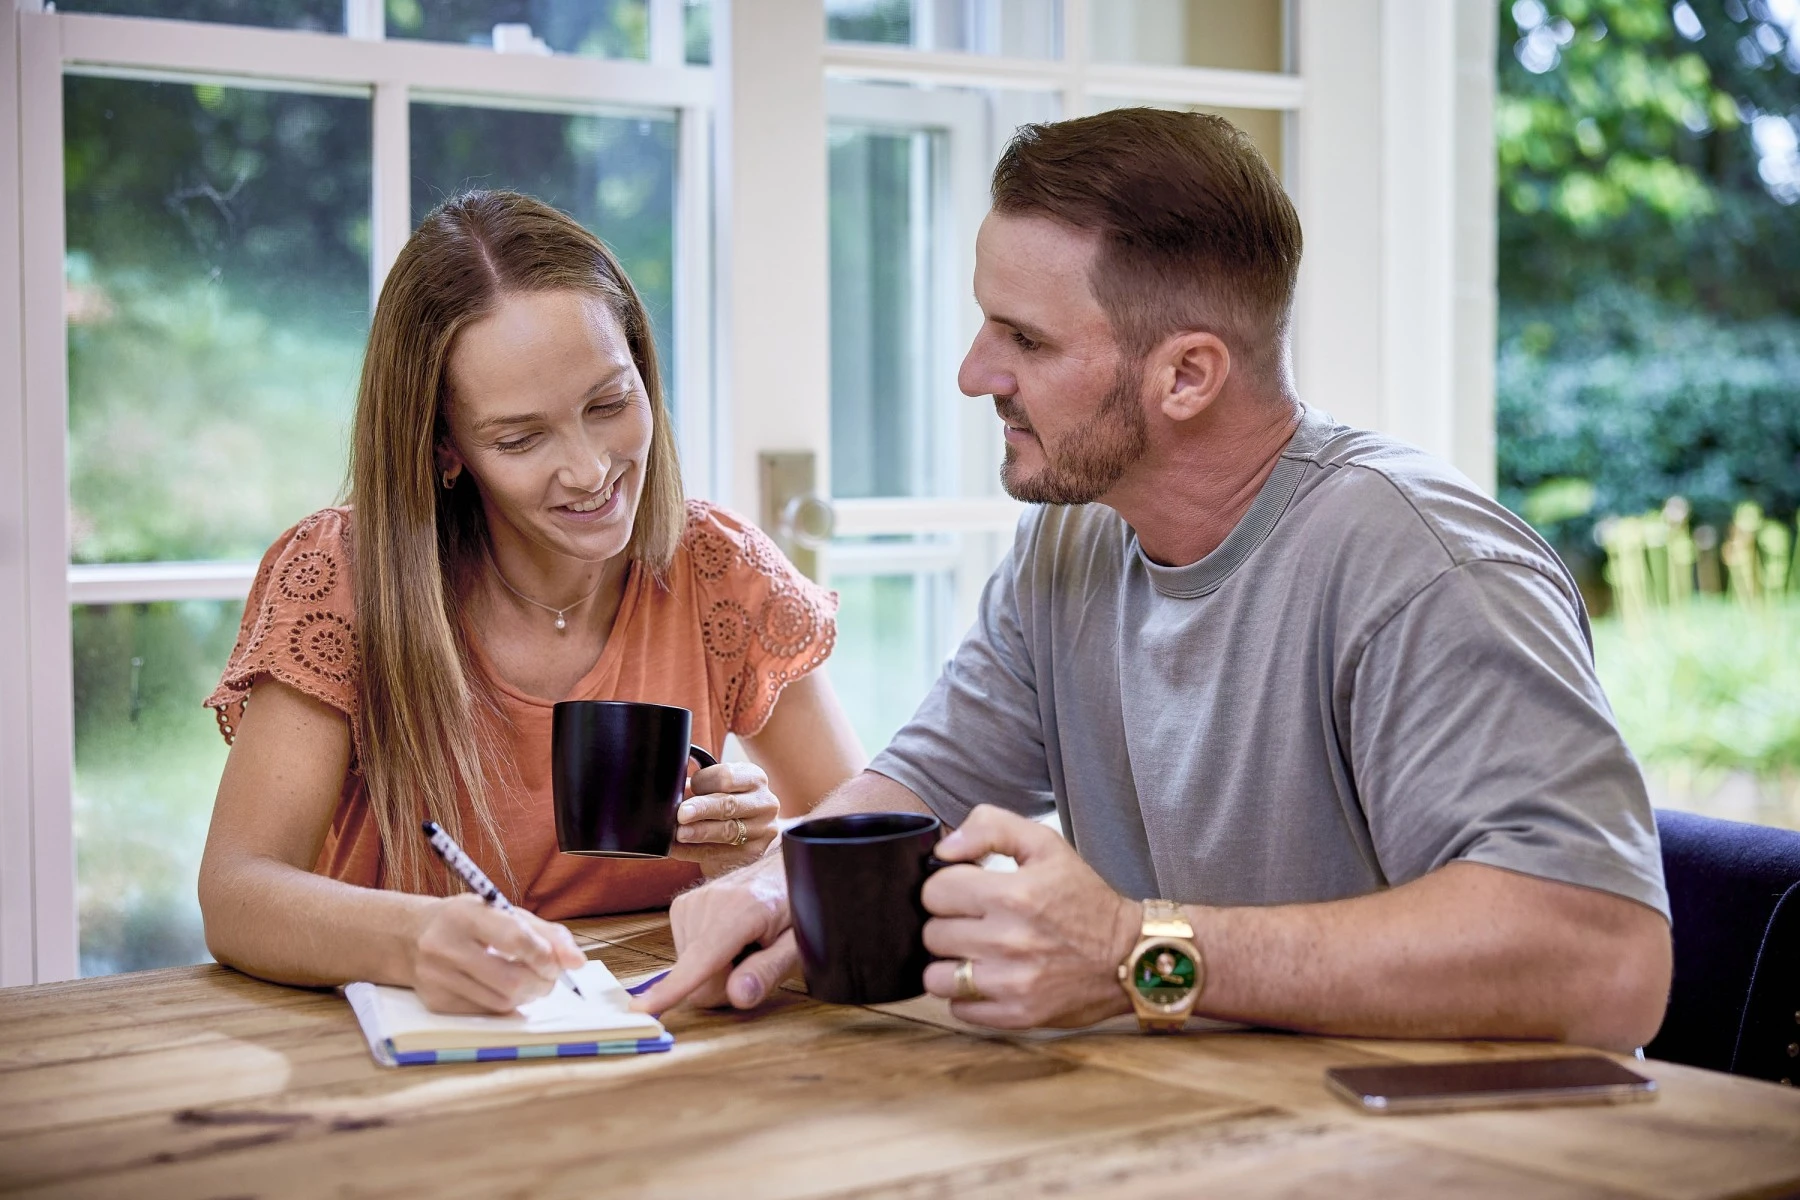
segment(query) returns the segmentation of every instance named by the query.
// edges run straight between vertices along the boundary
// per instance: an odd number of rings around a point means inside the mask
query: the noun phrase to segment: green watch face
[[[1140,995],[1149,1003],[1165,1006],[1179,1003],[1191,993],[1195,985],[1196,968],[1193,960],[1184,950],[1174,945],[1163,944],[1149,946],[1135,961],[1132,976],[1133,984]]]

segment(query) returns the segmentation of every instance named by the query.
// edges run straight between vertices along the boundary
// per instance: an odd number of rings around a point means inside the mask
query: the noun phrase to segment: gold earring
[[[441,475],[441,485],[446,491],[451,490],[456,486],[457,474],[454,470],[444,470]]]

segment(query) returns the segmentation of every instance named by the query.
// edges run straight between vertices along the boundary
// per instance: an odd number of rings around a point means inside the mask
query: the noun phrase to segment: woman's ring
[[[963,959],[957,965],[954,971],[952,1000],[961,1001],[979,1001],[987,999],[973,981],[973,960]]]
[[[747,843],[748,839],[747,825],[742,818],[733,818],[736,828],[736,835],[731,844],[735,847],[742,847]]]

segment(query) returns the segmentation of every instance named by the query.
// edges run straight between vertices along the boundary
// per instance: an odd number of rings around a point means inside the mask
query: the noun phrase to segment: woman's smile
[[[579,501],[552,507],[551,511],[560,519],[578,525],[590,525],[610,520],[618,515],[622,507],[621,501],[623,489],[619,486],[623,479],[622,475],[609,483],[601,490]]]

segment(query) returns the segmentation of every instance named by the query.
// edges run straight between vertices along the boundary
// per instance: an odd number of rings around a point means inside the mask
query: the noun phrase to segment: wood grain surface
[[[0,991],[0,1193],[29,1196],[663,1196],[667,1195],[969,1197],[1034,1195],[1730,1197],[1800,1196],[1800,1091],[1655,1061],[1632,1064],[1659,1081],[1663,1093],[1650,1104],[1376,1117],[1358,1113],[1326,1092],[1320,1075],[1330,1065],[1540,1054],[1543,1046],[1331,1039],[1232,1028],[1148,1038],[1126,1029],[1004,1035],[965,1026],[931,997],[870,1009],[817,1004],[790,988],[753,1014],[679,1010],[666,1019],[677,1047],[645,1057],[383,1069],[372,1063],[348,1006],[335,993],[278,987],[212,965]],[[579,944],[625,979],[666,967],[674,953],[664,913],[575,922]]]

